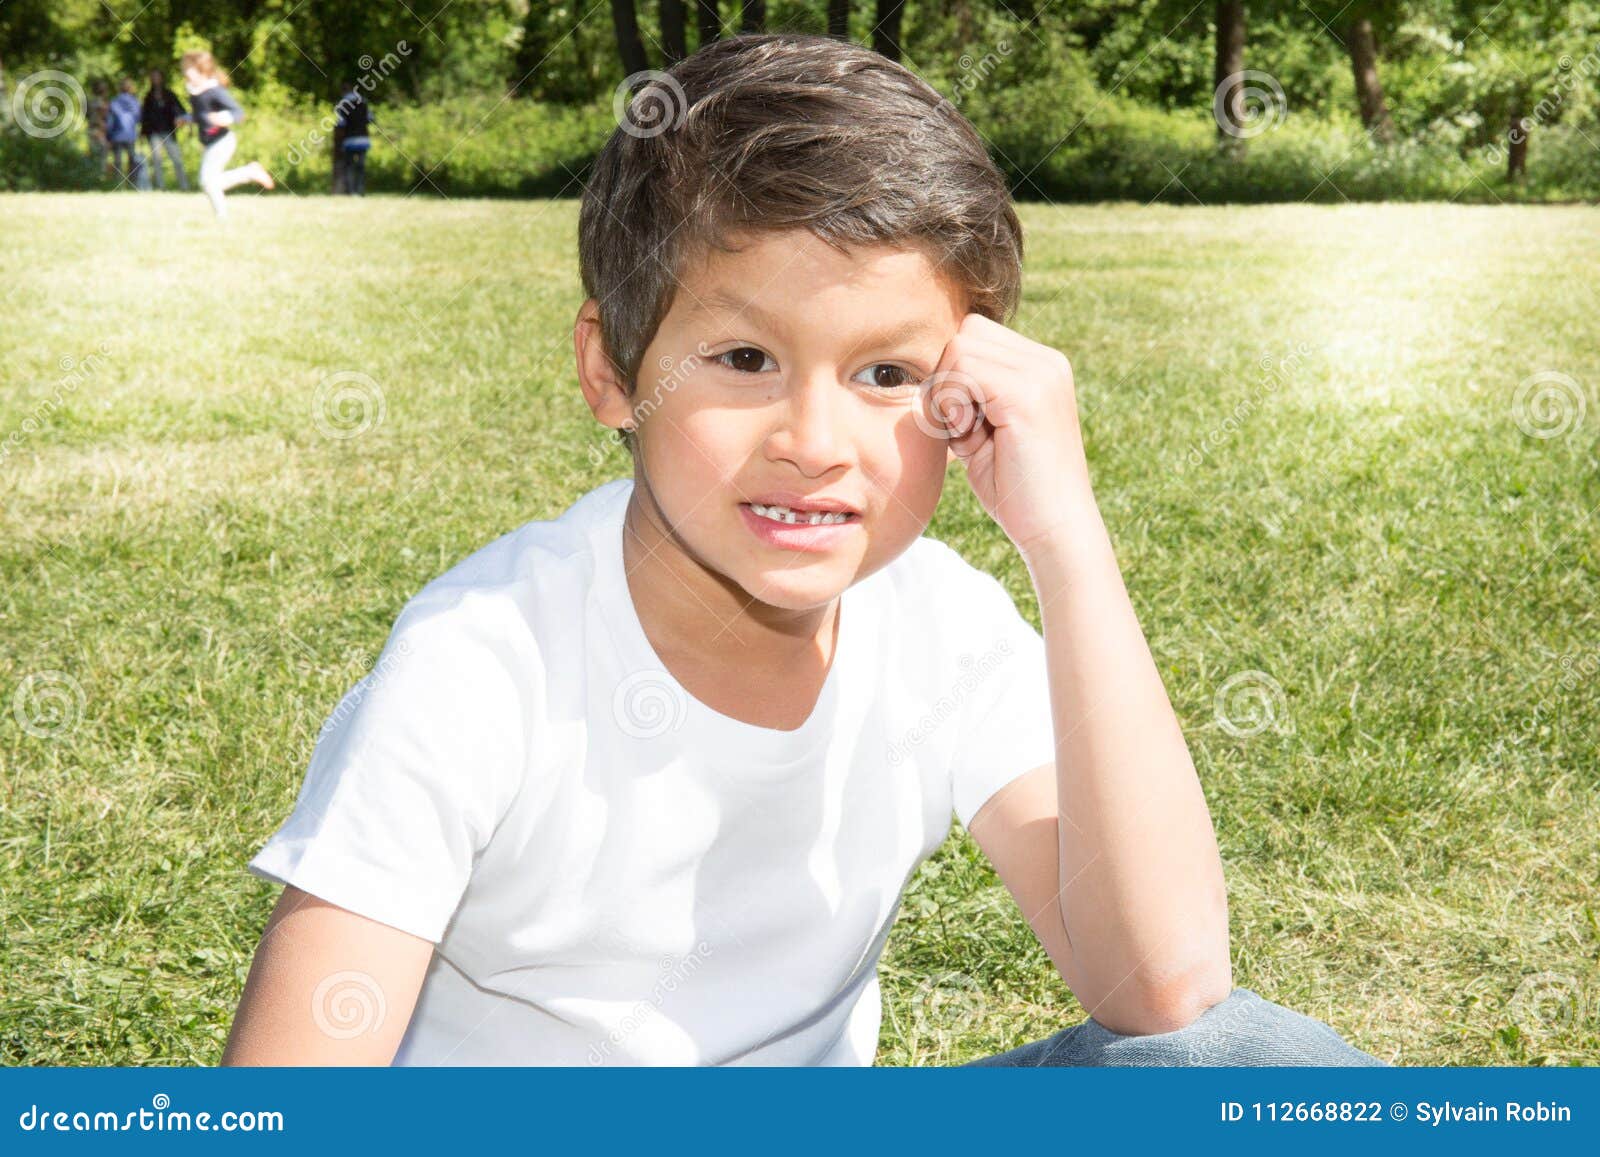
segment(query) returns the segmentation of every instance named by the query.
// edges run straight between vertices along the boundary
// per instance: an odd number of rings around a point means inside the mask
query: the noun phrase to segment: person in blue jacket
[[[130,181],[135,179],[140,161],[136,146],[140,128],[141,105],[135,91],[136,87],[132,78],[126,77],[121,80],[119,94],[110,101],[107,119],[107,134],[112,166],[123,179]]]

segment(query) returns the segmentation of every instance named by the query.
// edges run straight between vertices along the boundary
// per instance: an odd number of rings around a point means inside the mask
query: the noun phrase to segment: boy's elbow
[[[1204,960],[1190,967],[1162,973],[1148,973],[1143,970],[1109,995],[1093,1015],[1104,1027],[1123,1035],[1150,1035],[1178,1031],[1191,1025],[1209,1009],[1227,998],[1233,989],[1231,965],[1225,957],[1220,960]]]

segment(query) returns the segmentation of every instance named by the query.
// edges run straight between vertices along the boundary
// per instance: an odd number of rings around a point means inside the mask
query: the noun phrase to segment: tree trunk
[[[765,31],[766,17],[766,5],[765,0],[744,0],[741,11],[741,33],[758,33]]]
[[[543,63],[550,50],[547,15],[539,5],[530,4],[523,23],[523,35],[515,58],[512,96],[520,95],[523,86]],[[535,86],[528,85],[529,96],[534,94]]]
[[[1510,120],[1509,145],[1507,156],[1507,179],[1512,182],[1519,182],[1526,177],[1527,150],[1529,123],[1523,116],[1522,103],[1519,101],[1514,104]]]
[[[664,67],[669,68],[687,55],[686,24],[686,0],[660,0],[660,22],[664,63]]]
[[[1376,38],[1369,18],[1362,17],[1353,21],[1345,38],[1351,61],[1362,123],[1377,140],[1386,143],[1393,139],[1394,132],[1378,75]]]
[[[827,35],[842,39],[849,39],[849,20],[850,0],[828,0],[827,9]]]
[[[703,48],[721,38],[722,26],[718,0],[697,0],[696,7],[698,31],[698,47]]]
[[[872,33],[873,48],[891,60],[899,62],[901,58],[900,37],[904,0],[876,0],[876,17]]]
[[[1243,81],[1238,77],[1244,70],[1244,52],[1246,33],[1245,14],[1243,0],[1218,0],[1215,13],[1216,33],[1214,69],[1214,111],[1216,115],[1218,140],[1228,155],[1238,157],[1243,155],[1247,142],[1237,131],[1243,127],[1244,113],[1242,98]],[[1227,83],[1227,92],[1221,91]]]
[[[643,43],[641,39],[633,0],[612,0],[611,6],[619,54],[625,75],[630,76],[646,71],[649,67]]]

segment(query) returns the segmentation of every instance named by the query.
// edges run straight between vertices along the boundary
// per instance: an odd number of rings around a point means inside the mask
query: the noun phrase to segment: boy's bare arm
[[[222,1059],[222,1065],[389,1065],[408,1025],[434,946],[432,942],[343,909],[290,885],[280,896],[258,946]]]
[[[1025,560],[1039,599],[1056,742],[1053,794],[1036,771],[1027,791],[1003,792],[973,817],[973,833],[1034,922],[1054,936],[1056,925],[1037,909],[1048,897],[1059,910],[1062,940],[1052,952],[1068,985],[1098,1022],[1126,1034],[1160,1033],[1184,1026],[1232,990],[1225,884],[1212,821],[1183,736],[1133,608],[1089,482],[1070,365],[1064,356],[980,315],[968,315],[933,375],[946,394],[971,395],[982,417],[951,430],[951,445],[984,509],[999,523]]]

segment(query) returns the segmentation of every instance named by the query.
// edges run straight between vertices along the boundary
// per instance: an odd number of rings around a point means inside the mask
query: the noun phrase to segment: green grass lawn
[[[1357,1045],[1399,1064],[1600,1064],[1600,679],[1600,471],[1600,209],[1428,205],[1025,208],[1027,291],[1015,327],[1068,353],[1076,370],[1094,481],[1132,596],[1187,734],[1216,821],[1230,886],[1236,983],[1331,1023]],[[243,866],[290,809],[320,724],[376,655],[404,601],[457,560],[528,520],[554,517],[582,492],[629,471],[623,452],[602,438],[575,385],[569,327],[579,301],[573,203],[235,196],[223,230],[197,194],[0,197],[0,1062],[205,1065],[216,1062],[275,889]],[[958,831],[914,881],[881,968],[886,1002],[879,1063],[950,1064],[1042,1036],[1083,1017],[972,842]],[[1026,571],[954,467],[931,533],[999,576],[1037,623]]]

